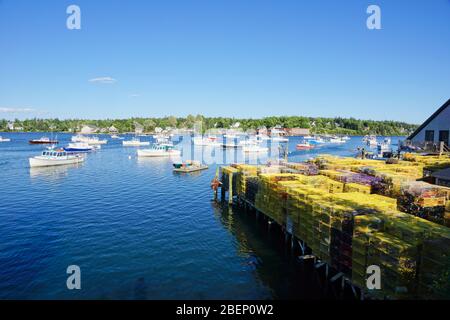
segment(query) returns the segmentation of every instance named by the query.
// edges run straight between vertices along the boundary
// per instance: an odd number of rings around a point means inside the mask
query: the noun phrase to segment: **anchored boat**
[[[4,137],[0,136],[0,142],[9,142],[12,140],[8,138],[2,138]]]
[[[208,166],[202,164],[198,161],[189,160],[184,163],[175,163],[173,164],[174,168],[173,171],[175,172],[184,173],[188,173],[195,172],[208,169]]]
[[[75,164],[80,163],[84,161],[84,157],[82,155],[69,153],[63,150],[49,150],[47,151],[43,151],[41,155],[29,158],[30,167],[38,167],[57,166],[62,165]]]
[[[174,149],[173,147],[167,146],[153,145],[152,148],[146,149],[142,149],[137,151],[137,155],[140,157],[162,157],[177,156],[181,155],[181,151],[179,150]]]
[[[146,146],[150,145],[150,142],[146,141],[140,141],[140,139],[138,138],[134,138],[131,140],[121,142],[123,143],[123,146]]]
[[[100,145],[93,146],[83,142],[79,142],[75,143],[69,143],[67,147],[64,147],[64,151],[68,152],[85,153],[93,151],[101,148]]]
[[[92,137],[80,135],[76,135],[78,136],[74,136],[71,138],[72,142],[84,142],[90,145],[100,145],[108,143],[106,139],[102,140],[101,140],[97,137]]]
[[[296,149],[299,150],[309,150],[314,148],[315,147],[306,141],[305,141],[303,142],[302,142],[296,145]]]
[[[41,137],[40,139],[37,139],[29,140],[30,145],[31,144],[58,144],[58,140],[53,140],[47,137]]]

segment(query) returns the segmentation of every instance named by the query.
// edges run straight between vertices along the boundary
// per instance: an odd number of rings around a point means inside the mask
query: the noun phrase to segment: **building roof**
[[[420,126],[406,139],[410,140],[412,139],[421,131],[433,120],[442,112],[448,107],[450,106],[450,99],[445,103],[435,112]]]

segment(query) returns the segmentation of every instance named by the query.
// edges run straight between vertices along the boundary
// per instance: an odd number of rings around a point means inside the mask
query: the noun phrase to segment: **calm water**
[[[43,134],[15,134],[1,133],[2,136],[11,138],[12,142],[0,143],[0,298],[40,299],[260,299],[309,297],[318,294],[312,284],[305,280],[289,255],[254,219],[244,214],[221,208],[212,202],[212,193],[209,186],[216,170],[215,164],[199,174],[187,175],[173,174],[170,159],[137,159],[136,148],[123,148],[120,140],[112,140],[98,152],[89,154],[83,165],[35,169],[28,168],[28,158],[37,155],[44,147],[27,145],[28,139],[39,138]],[[295,152],[296,137],[289,142],[291,160],[302,160],[319,153],[331,153],[352,156],[361,141],[361,137],[355,137],[345,145],[319,148],[313,151]],[[74,264],[80,266],[82,290],[69,291],[66,287],[66,267]],[[215,155],[230,162],[243,160],[231,150]],[[66,145],[72,135],[59,134],[60,145]],[[206,154],[211,151],[196,148],[190,155]]]

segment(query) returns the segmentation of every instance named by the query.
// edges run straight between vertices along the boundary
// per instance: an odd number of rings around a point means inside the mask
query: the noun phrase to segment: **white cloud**
[[[142,95],[138,94],[130,94],[130,97],[134,98],[135,97],[139,97]]]
[[[111,84],[117,82],[117,80],[111,77],[96,77],[98,78],[93,78],[87,81],[93,83]]]
[[[28,107],[24,108],[16,108],[4,107],[0,107],[0,113],[27,113],[36,112],[36,110]]]

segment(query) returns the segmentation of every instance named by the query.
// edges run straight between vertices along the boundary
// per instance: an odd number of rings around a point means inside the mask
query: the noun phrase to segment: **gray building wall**
[[[428,130],[434,130],[434,141],[435,143],[439,142],[439,131],[442,130],[450,130],[450,106],[446,108],[436,117],[425,127],[414,137],[411,140],[414,142],[424,142],[425,140],[425,131]]]

